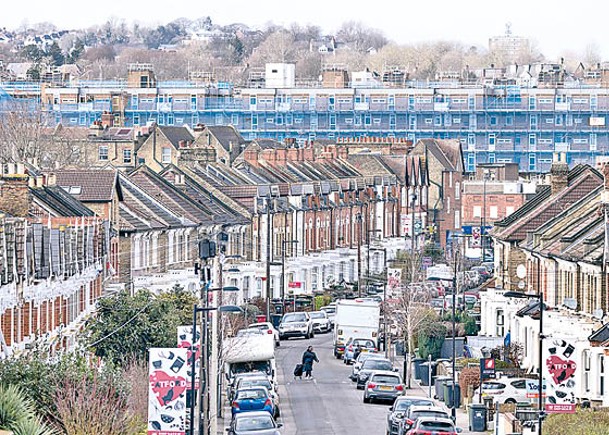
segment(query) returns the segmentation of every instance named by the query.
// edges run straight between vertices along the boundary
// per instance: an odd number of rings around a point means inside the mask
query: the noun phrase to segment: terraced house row
[[[454,199],[455,187],[462,178],[462,158],[458,141],[422,141],[411,148],[398,141],[379,140],[378,147],[401,153],[360,152],[361,144],[348,145],[315,141],[302,147],[291,141],[246,140],[232,127],[207,127],[195,132],[184,127],[151,126],[153,130],[130,144],[137,165],[116,167],[103,159],[87,169],[68,169],[40,172],[30,166],[12,165],[4,166],[1,181],[4,238],[10,226],[43,228],[43,234],[30,245],[26,255],[18,254],[23,238],[6,238],[1,261],[16,268],[0,287],[2,333],[6,351],[21,349],[37,337],[47,337],[51,346],[69,346],[71,338],[103,292],[147,288],[156,291],[167,290],[177,283],[198,292],[199,280],[194,271],[199,239],[216,240],[220,254],[212,263],[214,284],[238,286],[240,300],[266,296],[267,274],[273,298],[290,291],[309,293],[338,282],[365,283],[365,276],[383,271],[386,258],[392,258],[398,249],[425,235],[414,228],[427,228],[432,218],[438,225],[427,235],[444,244],[459,214],[458,199]],[[84,261],[90,268],[77,274],[84,292],[66,282],[69,276],[54,267],[69,253],[72,262]],[[37,256],[43,264],[51,263],[49,275],[28,277],[24,262]],[[25,199],[17,213],[5,189],[17,184]],[[106,139],[102,136],[85,136],[79,146],[99,150]],[[71,233],[78,243],[94,243],[93,247],[70,248],[60,240]],[[54,192],[55,207],[35,207],[34,199],[52,197],[46,191]],[[82,237],[82,228],[95,224],[96,230]],[[32,298],[29,286],[46,289]],[[52,132],[56,135],[68,134],[68,127]],[[286,280],[281,280],[281,263],[286,270]],[[64,200],[73,206],[60,206]],[[51,308],[40,308],[45,301]],[[365,251],[367,246],[380,249]]]
[[[150,64],[130,65],[126,81],[72,82],[60,86],[17,83],[0,83],[0,95],[7,99],[34,98],[49,125],[87,126],[107,115],[117,127],[145,126],[152,122],[166,126],[199,125],[222,126],[233,125],[246,139],[265,138],[282,141],[291,138],[301,142],[319,139],[339,140],[343,138],[391,137],[409,140],[413,143],[424,138],[455,139],[462,144],[466,170],[471,173],[479,163],[517,163],[524,172],[547,172],[554,152],[565,152],[569,164],[585,163],[593,164],[595,158],[609,150],[607,70],[602,67],[579,74],[566,72],[563,65],[552,65],[534,76],[531,72],[515,65],[511,74],[509,69],[489,68],[475,81],[444,80],[436,82],[404,82],[400,84],[379,82],[371,72],[354,72],[333,68],[324,69],[318,87],[304,87],[296,82],[293,64],[268,64],[263,82],[255,87],[236,87],[231,84],[216,81],[158,82]]]
[[[594,167],[580,164],[572,168],[558,158],[552,165],[551,182],[538,188],[537,193],[511,215],[496,222],[492,234],[494,245],[496,286],[481,295],[482,322],[480,334],[498,338],[501,343],[509,333],[511,342],[520,342],[524,348],[522,366],[532,372],[545,371],[548,367],[539,367],[540,302],[544,303],[543,318],[543,361],[553,356],[576,368],[567,385],[558,385],[551,373],[543,372],[549,389],[555,388],[562,393],[558,403],[579,403],[586,400],[607,407],[607,369],[609,342],[608,242],[609,166],[605,164]],[[536,295],[527,302],[506,297],[506,291],[521,291]]]

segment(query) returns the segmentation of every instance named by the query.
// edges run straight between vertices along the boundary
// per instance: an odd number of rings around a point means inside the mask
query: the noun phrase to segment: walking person
[[[307,350],[303,354],[302,359],[303,371],[305,375],[305,378],[312,378],[313,362],[320,362],[316,354],[313,350],[313,346],[308,346]]]

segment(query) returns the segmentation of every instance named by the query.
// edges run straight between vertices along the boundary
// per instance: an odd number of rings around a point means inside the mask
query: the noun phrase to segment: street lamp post
[[[197,333],[197,313],[207,313],[211,311],[228,312],[241,312],[241,308],[237,306],[229,305],[217,307],[199,307],[195,304],[193,308],[192,340],[191,343],[191,378],[190,413],[190,435],[194,435],[195,419],[195,404],[196,400],[195,377],[195,368],[196,348],[195,344]],[[206,336],[207,324],[208,319],[204,316],[203,331],[201,335],[201,343],[199,347],[201,351],[201,357],[200,364],[202,368],[207,365],[207,358],[204,359],[204,351],[208,345]],[[207,389],[207,381],[203,375],[200,380],[201,384],[200,389],[200,396],[204,398],[203,390]],[[199,428],[204,427],[201,420]],[[199,399],[199,408],[202,405]],[[198,431],[202,435],[201,430]],[[202,413],[199,410],[199,415]]]
[[[545,410],[543,404],[543,378],[542,374],[543,360],[543,323],[544,301],[542,289],[540,289],[538,294],[532,294],[514,291],[508,291],[504,293],[504,297],[523,299],[538,299],[539,303],[539,337],[538,344],[539,348],[538,365],[539,374],[538,385],[538,406],[539,410],[538,419],[538,435],[542,435],[542,425],[545,414]]]
[[[285,266],[286,248],[286,244],[289,243],[292,245],[298,243],[298,240],[282,240],[282,260],[281,264],[282,268],[281,275],[281,292],[282,310],[282,314],[285,314]],[[293,251],[291,247],[290,252],[293,255]]]

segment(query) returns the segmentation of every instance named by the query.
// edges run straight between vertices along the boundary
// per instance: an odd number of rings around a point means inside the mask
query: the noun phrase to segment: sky
[[[241,22],[252,28],[263,28],[270,22],[287,27],[293,23],[318,25],[327,35],[333,33],[345,22],[354,21],[382,31],[388,39],[400,44],[440,40],[458,41],[464,44],[487,47],[489,37],[505,34],[506,24],[511,23],[512,34],[529,38],[548,59],[555,60],[566,53],[581,54],[589,47],[594,47],[604,60],[609,60],[609,28],[605,12],[609,7],[602,2],[595,4],[545,0],[513,0],[501,2],[484,0],[387,1],[379,3],[368,0],[334,1],[320,0],[291,1],[280,0],[242,1],[221,0],[211,1],[173,0],[166,1],[149,0],[145,2],[130,0],[105,0],[97,2],[85,2],[81,0],[62,0],[56,3],[45,0],[30,0],[26,2],[5,2],[0,13],[0,27],[17,28],[24,24],[51,22],[60,28],[75,29],[102,24],[109,19],[123,19],[129,23],[137,22],[148,25],[165,24],[176,18],[184,17],[193,19],[210,15],[214,24],[224,25]]]

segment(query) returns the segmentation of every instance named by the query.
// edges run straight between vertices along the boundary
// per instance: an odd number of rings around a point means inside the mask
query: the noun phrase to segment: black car
[[[373,359],[367,359],[362,365],[357,378],[357,389],[364,389],[366,383],[370,375],[374,371],[382,370],[389,371],[397,371],[397,369],[394,369],[393,365],[390,360],[383,358],[375,358]]]

